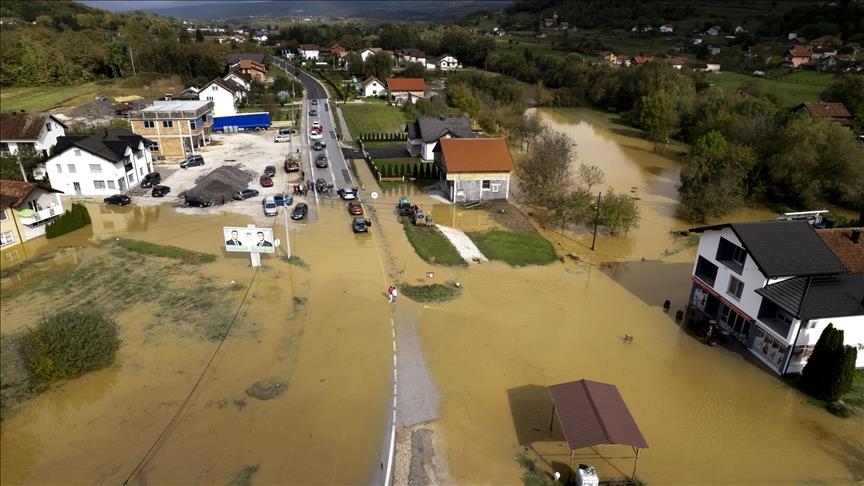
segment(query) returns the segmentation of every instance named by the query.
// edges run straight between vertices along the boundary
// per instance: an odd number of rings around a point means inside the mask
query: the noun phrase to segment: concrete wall
[[[510,173],[460,173],[458,174],[447,174],[447,186],[449,193],[450,200],[454,202],[471,202],[503,199],[508,200]],[[483,188],[483,181],[489,181],[489,188]]]
[[[124,161],[113,163],[83,150],[72,147],[46,162],[46,167],[53,187],[69,195],[77,194],[75,187],[76,181],[80,186],[80,194],[87,196],[106,196],[125,191],[139,184],[141,179],[152,167],[152,158],[149,151],[145,148],[138,157],[131,153],[127,153],[127,157],[132,163],[132,170],[126,173]],[[97,187],[97,181],[101,181],[104,187]],[[74,168],[74,172],[70,170],[70,166]],[[96,167],[91,168],[91,164]]]

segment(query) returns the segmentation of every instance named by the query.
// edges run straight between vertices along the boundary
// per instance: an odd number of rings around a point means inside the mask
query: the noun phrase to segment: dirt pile
[[[252,173],[242,169],[238,166],[234,165],[226,165],[216,169],[196,181],[196,186],[187,191],[191,194],[202,195],[217,202],[221,202],[222,198],[230,199],[234,191],[246,188],[254,177]]]

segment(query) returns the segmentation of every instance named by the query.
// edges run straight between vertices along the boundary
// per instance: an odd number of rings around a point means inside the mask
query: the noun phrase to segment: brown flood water
[[[546,123],[571,134],[579,146],[580,160],[604,168],[609,186],[641,197],[642,227],[618,238],[600,234],[595,252],[590,251],[591,234],[544,231],[562,254],[573,253],[582,260],[518,269],[495,263],[452,269],[427,265],[413,253],[391,209],[399,191],[385,191],[376,202],[364,201],[376,224],[369,235],[351,235],[343,204],[325,200],[306,223],[290,223],[292,251],[310,266],[306,270],[266,256],[257,274],[244,258],[222,252],[221,226],[252,224],[254,218],[230,213],[188,216],[166,206],[103,209],[90,203],[93,227],[22,251],[23,259],[71,245],[55,263],[36,263],[3,285],[2,328],[4,333],[32,322],[46,309],[26,309],[26,289],[39,289],[40,265],[61,270],[100,257],[94,241],[133,238],[215,253],[218,260],[196,271],[224,286],[234,281],[241,290],[227,294],[235,325],[174,425],[145,466],[137,482],[153,484],[227,484],[243,467],[259,465],[252,484],[368,484],[378,477],[379,451],[389,420],[392,356],[391,315],[382,291],[391,282],[420,284],[433,269],[435,282],[461,281],[463,295],[449,303],[420,305],[402,297],[397,306],[409,306],[416,313],[424,358],[440,398],[435,444],[458,484],[520,484],[521,471],[512,457],[526,445],[540,453],[545,468],[563,471],[571,456],[557,429],[548,432],[551,408],[544,386],[584,378],[617,385],[651,448],[641,451],[637,474],[648,484],[843,484],[864,480],[864,420],[834,418],[736,353],[703,345],[685,334],[660,307],[667,298],[677,310],[687,299],[694,248],[669,234],[690,225],[674,218],[677,162],[651,153],[648,143],[613,132],[602,113],[542,111]],[[126,479],[169,423],[208,363],[217,343],[152,325],[149,308],[138,305],[116,315],[123,341],[115,366],[66,383],[31,400],[1,425],[0,483],[7,484],[52,484],[119,483]],[[577,452],[575,463],[594,464],[603,479],[621,477],[632,470],[629,447],[607,446]],[[471,230],[494,226],[480,211],[454,210],[414,191],[405,191],[432,211],[438,223]],[[285,393],[266,402],[251,398],[243,391],[265,378],[288,383]],[[728,220],[773,218],[770,212],[747,210],[731,215]],[[276,235],[284,237],[283,215],[276,218]],[[634,343],[624,344],[623,334],[634,335]]]

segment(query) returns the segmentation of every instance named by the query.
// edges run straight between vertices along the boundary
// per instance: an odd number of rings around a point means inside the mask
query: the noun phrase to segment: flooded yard
[[[675,218],[678,161],[653,153],[650,146],[596,112],[579,110],[541,111],[549,126],[569,133],[578,145],[579,161],[601,167],[614,190],[639,196],[642,226],[623,236],[600,235],[593,252],[590,233],[540,229],[561,254],[579,256],[541,267],[514,268],[495,262],[463,267],[433,266],[416,257],[392,208],[402,191],[432,212],[438,223],[473,231],[497,226],[486,213],[449,207],[415,190],[385,191],[374,201],[363,195],[373,232],[353,235],[343,202],[328,198],[313,206],[310,221],[285,223],[283,215],[267,220],[257,212],[226,207],[197,212],[154,203],[109,209],[87,202],[94,225],[61,238],[18,248],[18,259],[32,259],[27,268],[3,280],[0,325],[4,334],[20,331],[47,312],[89,299],[111,310],[120,327],[121,347],[114,366],[56,386],[26,403],[1,424],[0,482],[4,484],[119,484],[131,477],[136,484],[226,484],[246,472],[252,484],[380,484],[392,404],[393,330],[410,317],[418,338],[417,349],[435,392],[421,404],[400,395],[401,407],[431,406],[431,416],[411,425],[434,431],[430,444],[449,471],[438,484],[521,484],[521,470],[513,455],[525,451],[547,470],[565,471],[571,457],[557,424],[550,432],[551,404],[545,386],[582,379],[616,384],[650,447],[641,451],[636,474],[647,484],[851,484],[864,480],[864,420],[835,418],[732,350],[706,346],[685,333],[671,316],[686,304],[695,249],[692,242],[671,233],[693,226]],[[267,255],[260,270],[250,267],[247,256],[224,253],[221,227],[271,223],[277,236],[287,234],[301,267]],[[136,239],[216,254],[216,262],[199,266],[127,256],[111,245],[116,238]],[[451,302],[423,305],[402,298],[392,307],[383,295],[389,283],[419,283],[459,281],[462,295]],[[594,465],[602,479],[622,478],[633,470],[632,451],[619,445],[576,451],[574,462]],[[266,401],[248,392],[263,382],[286,389]],[[769,211],[743,209],[726,220],[772,219]],[[215,326],[228,332],[227,338],[201,331]],[[60,278],[76,283],[59,293]],[[669,314],[661,308],[667,298],[673,303]]]

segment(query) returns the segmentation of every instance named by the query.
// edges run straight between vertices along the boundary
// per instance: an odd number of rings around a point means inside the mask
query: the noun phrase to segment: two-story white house
[[[213,101],[213,111],[212,116],[217,117],[236,115],[237,111],[236,106],[246,96],[246,91],[244,88],[233,81],[220,78],[216,78],[202,88],[197,95],[200,101]]]
[[[371,76],[363,81],[361,89],[365,97],[371,97],[383,95],[387,93],[387,89],[375,76]]]
[[[462,67],[458,61],[453,55],[445,54],[438,57],[436,61],[436,67],[442,71],[452,71]]]
[[[54,156],[46,160],[46,168],[53,188],[68,194],[91,196],[106,196],[125,191],[139,184],[141,179],[145,175],[153,170],[153,160],[149,148],[154,142],[124,129],[115,128],[98,135],[84,136],[59,137]]]
[[[410,156],[418,156],[424,161],[434,161],[433,151],[439,140],[443,138],[474,138],[470,120],[466,117],[441,117],[419,117],[415,121],[406,124],[406,150]]]
[[[298,49],[300,57],[304,59],[308,59],[319,60],[320,54],[320,46],[313,44],[299,44]]]
[[[400,59],[403,64],[413,63],[417,63],[421,64],[425,67],[427,65],[425,52],[417,49],[404,49],[401,54]]]
[[[0,247],[4,248],[13,246],[40,236],[44,236],[47,223],[63,214],[64,210],[60,196],[61,191],[27,182],[22,181],[0,180]]]
[[[0,113],[0,155],[14,155],[23,150],[28,150],[46,157],[50,154],[51,149],[56,145],[58,137],[64,136],[67,126],[52,115],[47,113],[14,112]]]
[[[361,58],[364,62],[370,57],[381,52],[383,50],[379,47],[368,47],[370,48],[365,48],[360,51],[359,54]]]
[[[845,343],[864,350],[864,240],[861,236],[862,229],[815,230],[808,221],[770,221],[764,222],[730,223],[696,228],[690,230],[701,234],[697,257],[693,268],[690,300],[691,310],[707,319],[716,321],[721,333],[737,339],[755,356],[778,374],[797,373],[802,370],[822,332],[830,324],[844,331]],[[821,237],[823,231],[842,232],[842,237],[833,234],[831,245],[828,236]],[[859,353],[856,367],[864,367],[864,353]]]

